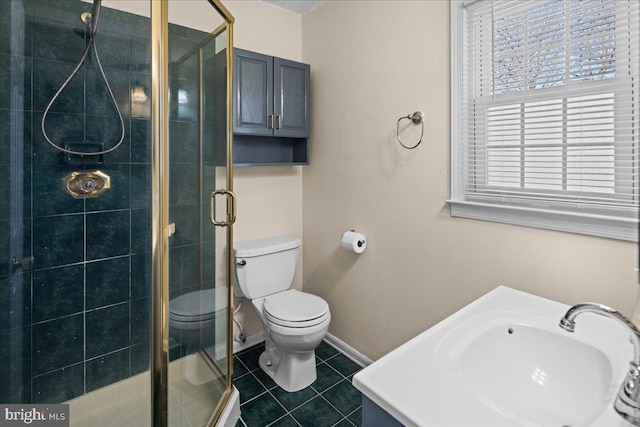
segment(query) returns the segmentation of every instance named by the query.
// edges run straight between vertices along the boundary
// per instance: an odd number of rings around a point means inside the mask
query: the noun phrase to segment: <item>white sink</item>
[[[477,336],[471,337],[459,354],[452,354],[452,364],[456,365],[469,387],[477,392],[476,398],[506,417],[524,422],[529,420],[543,426],[564,425],[582,426],[595,418],[603,409],[612,380],[612,366],[607,356],[597,348],[574,339],[564,331],[552,332],[532,326],[507,322],[483,331]]]
[[[576,319],[576,331],[570,334],[559,327],[558,322],[569,306],[504,287],[499,287],[369,366],[354,377],[354,384],[365,396],[406,426],[574,426],[630,426],[613,409],[613,401],[634,353],[627,332],[616,321],[592,314],[585,314]]]

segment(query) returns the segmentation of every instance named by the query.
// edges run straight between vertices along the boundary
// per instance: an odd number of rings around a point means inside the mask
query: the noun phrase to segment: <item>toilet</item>
[[[169,337],[185,347],[188,354],[184,359],[184,375],[188,382],[195,385],[201,385],[214,381],[216,377],[208,366],[196,352],[201,348],[209,348],[208,352],[220,365],[226,356],[226,350],[227,288],[223,287],[193,291],[169,300]]]
[[[295,273],[301,239],[286,235],[234,243],[236,282],[234,291],[237,296],[249,299],[263,322],[267,333],[265,351],[259,356],[259,366],[283,389],[292,392],[304,389],[317,379],[315,349],[320,345],[328,330],[331,318],[327,302],[318,296],[291,289]]]
[[[189,354],[202,347],[209,348],[214,347],[216,351],[211,355],[217,360],[219,356],[215,352],[224,352],[226,341],[227,291],[225,287],[216,288],[193,291],[171,299],[169,303],[169,336],[186,348]]]

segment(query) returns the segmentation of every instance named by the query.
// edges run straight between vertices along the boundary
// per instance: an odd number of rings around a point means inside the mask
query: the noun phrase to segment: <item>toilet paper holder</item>
[[[366,237],[361,233],[357,233],[354,229],[350,229],[343,233],[342,238],[342,247],[350,252],[354,252],[360,254],[365,250],[366,246]],[[352,233],[357,236],[347,236],[347,233]],[[357,238],[354,240],[349,240],[354,238],[355,237]]]
[[[364,245],[366,241],[363,239],[359,239],[357,243],[359,245],[357,246],[361,246]],[[355,229],[352,229],[348,230],[348,231],[356,233]]]

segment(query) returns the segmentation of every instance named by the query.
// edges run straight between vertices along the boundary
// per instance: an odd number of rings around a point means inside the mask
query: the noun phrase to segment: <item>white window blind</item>
[[[640,0],[556,0],[550,1],[480,0],[472,2],[452,2],[452,215],[493,220],[633,240],[637,240],[637,220],[640,155],[638,151],[640,100]]]

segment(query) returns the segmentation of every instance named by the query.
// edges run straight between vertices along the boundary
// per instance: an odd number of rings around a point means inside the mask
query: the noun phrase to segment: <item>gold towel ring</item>
[[[397,122],[397,137],[398,141],[403,148],[409,149],[413,149],[417,147],[421,142],[423,137],[424,131],[424,115],[421,111],[417,111],[410,115],[400,117]],[[415,124],[422,124],[420,139],[416,144],[412,146],[408,146],[403,143],[400,137],[399,131],[400,132],[399,128],[400,122],[404,119],[411,120]]]

